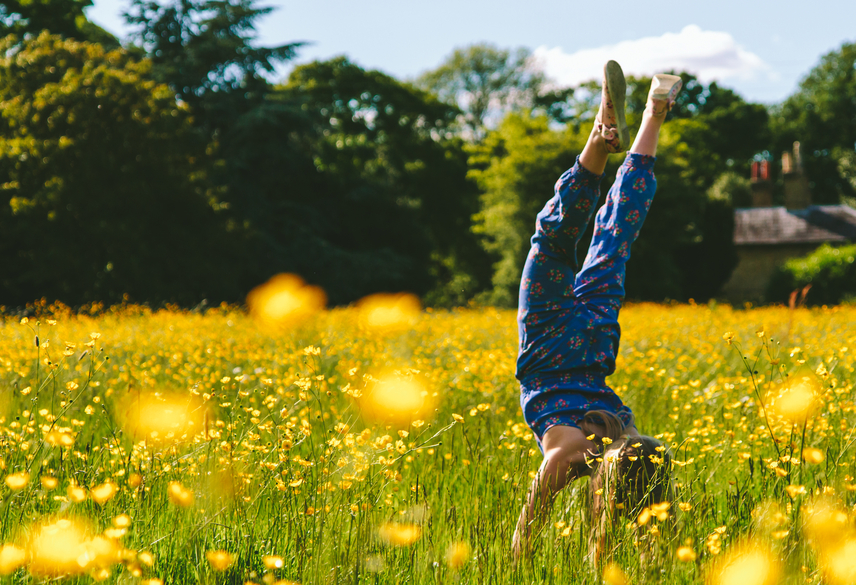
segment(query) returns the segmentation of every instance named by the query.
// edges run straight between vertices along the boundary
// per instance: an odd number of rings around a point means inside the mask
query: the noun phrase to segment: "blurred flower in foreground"
[[[359,322],[363,327],[385,333],[401,331],[413,326],[418,319],[421,309],[421,304],[416,296],[409,294],[375,294],[364,298],[356,304],[359,311]]]
[[[247,302],[250,314],[260,326],[273,331],[297,325],[323,309],[326,303],[326,295],[321,288],[307,285],[300,276],[289,274],[281,274],[273,277],[267,282],[253,289],[247,296]]]
[[[10,574],[26,563],[26,550],[13,545],[3,545],[0,549],[0,575],[6,575]]]
[[[446,561],[450,567],[457,569],[464,565],[471,558],[471,547],[466,542],[457,542],[452,544],[447,548]]]
[[[801,507],[802,525],[802,532],[807,541],[820,553],[838,546],[848,536],[853,536],[846,511],[834,502],[826,498],[819,498],[808,505]]]
[[[693,549],[689,546],[682,546],[677,549],[676,554],[677,559],[682,562],[691,562],[696,561],[697,555]]]
[[[814,374],[796,373],[772,391],[770,403],[771,407],[775,413],[792,422],[802,424],[812,415],[818,405],[817,395],[818,391],[818,384]]]
[[[606,585],[629,585],[630,581],[620,567],[614,563],[611,563],[605,567],[603,574],[603,580]]]
[[[401,373],[396,372],[370,381],[367,389],[360,399],[361,410],[368,419],[399,423],[406,423],[415,419],[423,418],[431,408],[431,402],[429,394],[423,385],[413,374]]]
[[[135,441],[171,442],[181,440],[188,440],[194,435],[203,431],[203,423],[205,415],[204,407],[190,396],[174,395],[164,395],[160,393],[148,393],[131,399],[120,409],[122,425],[126,433],[133,437]]]
[[[45,439],[47,443],[53,446],[71,447],[74,443],[74,437],[71,433],[54,430],[46,435]]]
[[[853,585],[856,581],[856,540],[850,539],[824,552],[819,555],[820,564],[825,578],[824,582],[834,585]]]
[[[415,524],[388,522],[380,526],[378,533],[380,538],[387,543],[396,546],[408,546],[418,541],[421,536],[421,527]]]
[[[100,505],[105,503],[111,499],[118,491],[118,487],[113,482],[105,482],[105,483],[95,487],[90,490],[91,499]]]
[[[120,561],[120,549],[116,540],[110,539],[103,536],[97,536],[83,543],[82,554],[78,557],[77,563],[86,568],[97,567],[105,568]]]
[[[194,493],[190,490],[186,488],[178,481],[171,481],[168,485],[167,491],[170,502],[175,505],[181,507],[188,507],[194,504]]]
[[[284,565],[284,559],[279,556],[263,556],[262,561],[266,568],[270,570],[281,569]]]
[[[802,456],[804,460],[808,463],[813,464],[818,464],[823,462],[825,458],[824,452],[819,449],[813,448],[806,448],[802,450]]]
[[[86,500],[87,496],[86,490],[78,486],[72,484],[68,486],[66,492],[70,501],[74,503],[81,503]]]
[[[779,563],[771,552],[753,544],[747,544],[734,549],[713,565],[708,583],[712,585],[777,585],[780,571]]]
[[[20,473],[9,474],[5,479],[6,486],[13,491],[17,491],[25,487],[29,482],[30,475],[26,472],[18,472]]]
[[[222,550],[206,551],[206,558],[214,570],[221,571],[227,570],[234,562],[234,556],[229,552]]]
[[[86,571],[88,563],[85,547],[86,541],[86,533],[82,526],[69,519],[59,519],[52,523],[42,525],[33,532],[28,543],[29,570],[32,575],[40,577],[55,577],[66,575],[80,574]]]

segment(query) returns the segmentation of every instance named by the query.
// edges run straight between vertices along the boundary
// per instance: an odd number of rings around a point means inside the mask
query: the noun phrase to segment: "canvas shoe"
[[[682,79],[678,76],[667,74],[658,74],[653,77],[648,97],[646,110],[647,108],[654,117],[664,117],[671,109],[675,102],[676,98],[682,87]]]
[[[625,151],[629,147],[630,136],[625,117],[626,83],[622,69],[617,62],[610,60],[605,64],[602,85],[602,99],[596,120],[595,128],[603,138],[607,152],[614,153]]]

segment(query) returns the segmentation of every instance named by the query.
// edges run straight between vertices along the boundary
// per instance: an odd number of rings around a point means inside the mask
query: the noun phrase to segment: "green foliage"
[[[586,137],[577,134],[571,129],[564,131],[551,130],[547,116],[531,116],[527,113],[510,113],[495,130],[490,132],[482,143],[472,147],[471,175],[482,191],[480,210],[475,218],[474,230],[482,236],[485,249],[497,258],[493,266],[492,289],[483,296],[485,302],[502,306],[515,306],[521,271],[528,251],[528,243],[534,229],[535,216],[551,195],[551,187],[564,170],[573,164],[575,156],[582,151]]]
[[[811,285],[811,288],[806,297],[807,303],[813,305],[832,305],[851,299],[856,289],[856,245],[835,247],[825,244],[806,256],[789,260],[775,272],[767,291],[767,299],[772,302],[787,302],[792,291]]]
[[[719,176],[708,191],[708,199],[727,202],[738,208],[752,206],[752,198],[751,185],[748,178],[732,171],[727,171]]]
[[[717,200],[709,196],[708,191],[726,171],[746,177],[754,153],[762,150],[768,139],[768,117],[764,106],[748,103],[728,89],[719,88],[714,82],[705,87],[686,75],[692,99],[685,101],[673,119],[667,122],[663,129],[655,172],[658,179],[658,189],[655,202],[640,238],[658,238],[657,246],[675,252],[663,252],[664,256],[674,258],[674,272],[677,276],[676,297],[666,293],[664,274],[658,279],[651,279],[644,298],[694,298],[701,301],[715,296],[736,265],[737,257],[733,242],[733,207],[730,201]],[[638,259],[628,267],[628,295],[633,291],[633,271],[644,269],[644,262]]]
[[[793,141],[800,141],[804,167],[812,186],[813,199],[815,203],[838,203],[842,196],[854,197],[856,189],[839,171],[838,160],[841,154],[853,151],[856,138],[856,43],[844,43],[840,48],[825,55],[801,82],[798,91],[774,109],[771,121],[774,138],[774,152],[790,151]]]
[[[303,134],[303,152],[298,154],[307,172],[293,175],[296,182],[283,190],[279,176],[263,196],[287,213],[272,213],[263,229],[281,245],[305,251],[290,258],[290,265],[304,274],[317,274],[317,281],[330,291],[335,302],[348,302],[376,290],[407,290],[423,294],[432,291],[434,303],[460,303],[471,297],[478,287],[479,275],[486,281],[484,255],[470,231],[471,215],[476,211],[477,193],[467,178],[466,156],[459,141],[445,139],[458,111],[424,92],[376,71],[366,71],[343,58],[297,66],[275,97],[285,103],[291,103],[307,116],[308,127]],[[287,268],[281,259],[277,265]]]
[[[838,150],[836,158],[838,162],[837,164],[837,168],[842,178],[847,181],[856,194],[856,151],[848,151],[841,149]],[[854,197],[850,197],[851,202]]]
[[[119,44],[114,36],[86,19],[84,9],[92,4],[92,0],[3,0],[0,4],[0,38],[14,33],[19,39],[27,35],[35,36],[45,31],[68,38],[98,43],[109,49],[118,48]]]
[[[492,115],[500,116],[509,110],[530,107],[543,103],[544,99],[538,100],[539,93],[545,81],[543,73],[532,65],[530,50],[522,48],[513,51],[501,49],[486,42],[457,49],[437,68],[422,74],[416,82],[418,86],[434,93],[447,103],[457,105],[464,113],[463,125],[470,135],[477,138],[483,137],[487,118]],[[558,92],[549,100],[548,107],[555,101],[568,97],[562,92]]]
[[[202,259],[220,249],[212,235],[216,220],[200,160],[204,145],[194,141],[186,111],[176,106],[171,90],[150,80],[148,63],[134,61],[123,50],[105,51],[100,45],[76,42],[45,34],[19,44],[15,37],[7,37],[0,51],[7,55],[0,63],[0,248],[6,267],[0,278],[0,292],[5,303],[16,304],[45,296],[73,303],[121,300],[124,293],[149,301],[198,302],[205,294],[224,295],[227,288],[214,277],[212,264]]]
[[[255,106],[270,88],[263,75],[273,73],[276,64],[291,59],[301,43],[294,43],[273,47],[254,47],[256,21],[274,9],[254,7],[255,0],[174,0],[167,4],[146,0],[133,0],[126,16],[128,23],[137,28],[135,37],[153,64],[153,71],[157,79],[173,88],[181,99],[190,105],[196,117],[196,123],[212,131],[224,127],[237,115]]]

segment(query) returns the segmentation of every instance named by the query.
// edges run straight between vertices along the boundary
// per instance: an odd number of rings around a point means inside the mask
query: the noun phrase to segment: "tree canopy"
[[[85,8],[92,5],[92,0],[4,0],[0,5],[0,37],[14,35],[21,40],[25,35],[37,36],[44,30],[63,37],[98,43],[109,49],[118,48],[119,44],[115,37],[86,18],[84,12]]]
[[[266,48],[257,41],[256,24],[271,11],[252,0],[129,0],[127,18],[135,31],[125,47],[84,17],[89,0],[0,1],[0,26],[5,34],[0,49],[0,250],[7,268],[0,277],[0,305],[21,304],[42,297],[76,303],[132,299],[151,302],[241,301],[249,289],[279,272],[293,272],[326,290],[331,303],[349,303],[376,291],[412,291],[431,304],[458,305],[475,301],[512,307],[535,218],[556,179],[582,150],[601,97],[599,80],[564,89],[550,82],[525,49],[510,50],[483,43],[456,49],[443,63],[411,83],[362,67],[345,57],[300,64],[280,83],[273,82],[277,66],[297,56],[301,41]],[[801,141],[816,202],[856,201],[856,45],[846,44],[822,58],[791,97],[772,109],[748,102],[731,90],[680,71],[685,87],[662,132],[657,167],[658,193],[628,267],[627,294],[631,299],[705,299],[715,296],[735,265],[732,207],[749,204],[749,164]],[[650,78],[628,78],[628,123],[635,129],[644,109]],[[621,157],[612,157],[602,188],[607,190]]]
[[[94,300],[119,302],[127,292],[139,300],[190,302],[209,293],[224,294],[216,289],[212,265],[199,260],[216,250],[199,248],[211,242],[208,233],[215,227],[215,200],[206,188],[205,169],[198,164],[198,154],[205,146],[194,141],[187,113],[176,104],[170,89],[149,79],[150,63],[136,61],[120,49],[108,52],[99,45],[63,39],[44,33],[10,51],[17,38],[7,37],[0,49],[7,56],[0,61],[0,176],[4,177],[0,210],[0,248],[7,268],[0,277],[4,303],[21,303],[45,296],[76,304]]]
[[[513,51],[502,49],[488,43],[480,43],[454,50],[438,68],[423,73],[417,80],[417,85],[436,94],[441,100],[458,106],[463,113],[463,125],[472,137],[482,137],[488,116],[498,119],[509,110],[533,106],[545,81],[545,76],[533,62],[529,49],[519,48]]]
[[[774,139],[773,150],[777,154],[790,149],[794,141],[800,141],[803,162],[813,188],[813,197],[816,203],[838,203],[841,197],[856,197],[856,191],[847,174],[847,160],[856,149],[856,43],[845,43],[840,48],[825,55],[801,82],[797,91],[773,110],[771,122]]]

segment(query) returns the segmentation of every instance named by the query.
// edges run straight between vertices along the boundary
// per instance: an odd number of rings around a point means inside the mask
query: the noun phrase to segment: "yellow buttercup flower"
[[[606,585],[630,585],[630,581],[622,569],[616,563],[610,563],[604,568],[603,575],[603,580]]]
[[[169,501],[173,504],[180,507],[188,507],[194,504],[195,497],[193,491],[186,488],[178,481],[169,482],[167,490]]]
[[[777,585],[781,571],[780,564],[770,551],[755,544],[750,544],[737,547],[726,555],[715,565],[708,582],[714,585]]]
[[[819,449],[813,448],[805,448],[802,452],[802,456],[804,460],[808,463],[813,464],[818,464],[823,462],[825,458],[824,452]]]
[[[193,395],[182,395],[175,393],[147,393],[137,396],[133,396],[122,404],[119,410],[121,423],[126,432],[137,441],[145,440],[150,442],[169,443],[181,440],[189,440],[196,434],[204,431],[204,421],[207,416],[207,410]]]
[[[65,575],[75,575],[85,573],[91,560],[86,554],[85,545],[88,541],[85,529],[75,521],[68,519],[60,519],[50,523],[42,524],[32,534],[27,546],[30,573],[38,577],[57,577]]]
[[[323,309],[326,303],[326,296],[322,289],[308,285],[298,276],[291,274],[281,274],[271,278],[268,282],[253,289],[247,297],[247,302],[251,315],[262,328],[276,331],[299,325]]]
[[[422,533],[420,526],[416,524],[408,523],[403,523],[389,522],[380,526],[378,533],[381,539],[389,544],[396,546],[408,546],[418,541]]]
[[[40,477],[40,482],[43,488],[47,490],[51,490],[55,489],[58,485],[58,481],[57,477],[47,476]]]
[[[376,331],[386,333],[403,331],[413,326],[418,319],[421,311],[421,304],[416,296],[409,294],[376,294],[365,298],[357,303],[360,324],[364,327]]]
[[[457,569],[464,565],[471,557],[471,547],[466,542],[454,542],[448,548],[446,554],[446,561],[450,567]]]
[[[73,485],[69,485],[67,489],[67,493],[69,500],[75,503],[81,503],[87,499],[87,492],[82,488],[78,486]]]
[[[113,482],[106,482],[91,489],[90,494],[92,500],[99,504],[103,504],[113,498],[118,491],[118,487]]]
[[[820,556],[820,563],[826,582],[832,585],[851,585],[856,582],[856,539],[850,538],[842,543],[822,552]]]
[[[363,395],[359,402],[362,412],[368,419],[392,422],[402,424],[415,419],[419,419],[430,410],[433,401],[421,379],[412,374],[400,373],[391,373],[371,381],[367,390]]]
[[[5,478],[5,482],[7,486],[10,490],[17,491],[25,487],[29,482],[30,477],[28,472],[20,472],[9,475]]]
[[[25,564],[27,559],[27,554],[25,550],[16,546],[7,544],[0,547],[0,575],[9,575],[17,569]]]
[[[263,556],[262,559],[263,563],[267,569],[272,570],[279,569],[284,566],[284,559],[279,556]]]
[[[771,394],[771,407],[774,412],[784,418],[796,424],[801,424],[814,413],[819,404],[817,399],[818,385],[815,376],[811,374],[798,374],[792,376],[789,380],[777,386]]]
[[[206,558],[213,569],[217,571],[226,571],[235,561],[234,555],[224,550],[206,551]]]

